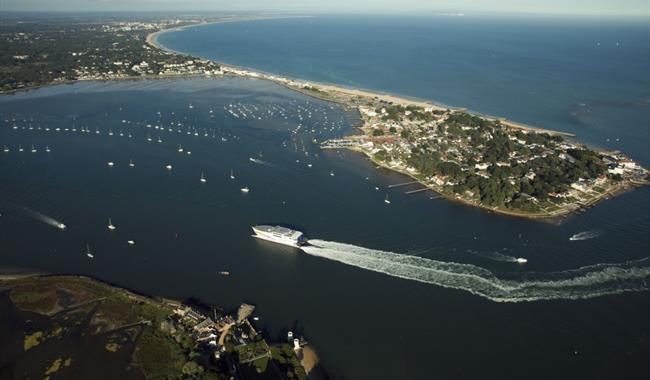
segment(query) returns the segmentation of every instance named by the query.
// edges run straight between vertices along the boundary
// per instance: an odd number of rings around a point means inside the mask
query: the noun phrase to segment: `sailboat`
[[[49,146],[46,145],[45,150],[46,153],[50,153],[51,151],[49,147]]]
[[[87,243],[86,247],[87,246],[86,256],[92,259],[93,257],[94,259],[94,255],[91,252],[89,245]]]
[[[200,180],[202,183],[206,183],[207,181],[204,175],[204,173],[201,173],[201,177]]]
[[[3,149],[3,152],[6,153],[10,152],[10,149],[5,145]]]
[[[18,149],[19,152],[23,152],[24,149],[23,149],[21,145],[20,146],[19,144]]]
[[[388,196],[387,194],[384,201],[386,204],[390,204],[391,203],[389,199],[388,200]]]
[[[34,146],[33,144],[31,147],[31,153],[36,153],[37,151],[35,147]]]
[[[181,153],[183,152],[183,149],[181,145],[179,143],[178,152]]]
[[[135,165],[132,160],[131,158],[129,161],[129,167],[135,167]]]
[[[107,226],[109,230],[115,230],[116,228],[112,223],[111,218],[109,218],[108,221],[108,226]]]
[[[231,168],[230,177],[231,179],[235,179],[234,173],[232,169]]]

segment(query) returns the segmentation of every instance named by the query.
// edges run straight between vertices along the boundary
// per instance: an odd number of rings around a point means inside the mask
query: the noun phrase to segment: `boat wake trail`
[[[584,299],[619,293],[650,290],[650,258],[616,264],[599,264],[566,271],[545,273],[513,273],[514,278],[502,279],[486,269],[474,265],[439,261],[418,257],[365,248],[348,244],[318,240],[310,240],[311,246],[302,247],[307,254],[336,261],[353,266],[401,278],[469,292],[496,302],[515,302],[562,299]]]
[[[590,231],[586,231],[582,232],[572,235],[569,239],[571,241],[578,241],[590,239],[595,238],[601,235],[603,231],[599,230],[594,230]]]
[[[258,159],[250,157],[249,160],[250,161],[257,164],[267,166],[274,166],[272,163]]]
[[[506,255],[498,252],[482,252],[471,250],[466,251],[471,254],[483,257],[494,261],[505,262],[517,263],[519,262],[518,258],[511,256]]]
[[[66,225],[59,221],[51,217],[34,210],[27,207],[16,204],[5,204],[5,208],[8,206],[15,209],[19,211],[19,213],[23,213],[41,222],[57,228],[62,230],[66,228]]]

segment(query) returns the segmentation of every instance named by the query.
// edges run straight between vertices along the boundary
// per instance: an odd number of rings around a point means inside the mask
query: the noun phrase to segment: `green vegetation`
[[[592,203],[622,187],[647,184],[648,171],[619,153],[598,152],[573,141],[566,141],[561,133],[531,129],[461,111],[425,109],[419,106],[387,103],[382,100],[363,106],[365,137],[349,136],[350,145],[368,154],[373,160],[410,175],[447,197],[507,214],[534,217],[556,217]],[[381,139],[388,132],[393,138]]]
[[[146,36],[157,28],[162,29],[168,25],[166,21],[156,20],[139,23],[127,23],[108,18],[83,20],[63,18],[59,19],[49,18],[35,22],[25,22],[8,19],[3,21],[0,33],[0,90],[7,91],[84,78],[89,79],[104,79],[115,77],[157,75],[165,70],[167,65],[183,65],[189,60],[196,61],[182,70],[187,73],[202,73],[206,70],[217,70],[219,65],[191,57],[166,52],[144,44]]]
[[[285,343],[281,346],[277,346],[271,347],[271,354],[272,358],[277,364],[281,372],[286,375],[287,378],[292,379],[305,380],[307,376],[304,369],[297,358],[293,349],[290,345]]]

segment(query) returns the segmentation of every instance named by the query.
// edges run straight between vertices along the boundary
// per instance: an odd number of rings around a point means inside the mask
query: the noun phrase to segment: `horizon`
[[[442,0],[433,1],[411,0],[397,5],[385,0],[373,1],[366,0],[298,1],[291,0],[270,3],[262,1],[252,0],[235,5],[223,1],[191,0],[187,2],[181,2],[182,6],[178,6],[179,2],[172,0],[65,0],[54,3],[42,0],[4,0],[0,14],[9,13],[114,13],[128,12],[149,13],[184,12],[233,12],[288,13],[372,15],[426,15],[437,16],[462,13],[473,16],[522,16],[599,17],[646,18],[650,17],[650,4],[644,0],[623,0],[613,5],[605,0],[578,0],[568,3],[560,0],[540,1],[531,0],[521,1],[511,1],[487,0],[483,1],[465,0],[456,1]]]

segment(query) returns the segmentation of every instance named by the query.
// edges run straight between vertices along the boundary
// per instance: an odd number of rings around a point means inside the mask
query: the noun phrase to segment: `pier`
[[[423,188],[422,188],[405,192],[404,194],[409,195],[425,191],[430,190],[434,191],[433,190],[427,187]]]
[[[415,184],[420,183],[417,181],[410,181],[412,182],[408,182],[395,184],[388,185],[388,188],[393,188]]]

